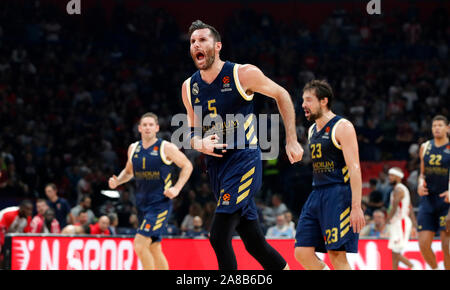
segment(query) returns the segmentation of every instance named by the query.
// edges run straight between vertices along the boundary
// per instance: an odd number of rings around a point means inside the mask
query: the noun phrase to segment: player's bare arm
[[[191,148],[192,148],[202,153],[213,156],[218,157],[222,157],[223,155],[214,152],[215,149],[226,149],[227,144],[219,143],[219,137],[215,134],[203,138],[196,136],[192,137],[190,141],[191,143]],[[187,92],[187,85],[185,80],[182,86],[182,97],[183,103],[186,109],[188,122],[188,126],[193,130],[194,128],[201,127],[201,122],[195,114],[192,105],[188,99]]]
[[[426,144],[425,142],[424,144],[422,144],[419,151],[420,161],[420,172],[418,180],[418,194],[421,196],[425,196],[429,194],[428,191],[425,180],[424,169],[425,168],[423,156],[424,156],[424,152]]]
[[[241,85],[247,94],[252,94],[255,92],[268,96],[276,100],[278,108],[282,117],[286,133],[286,153],[291,163],[299,162],[302,158],[303,150],[297,139],[295,120],[295,112],[293,103],[289,94],[285,89],[264,75],[260,69],[253,65],[247,64],[239,67],[238,74]]]
[[[365,221],[364,214],[361,207],[362,189],[362,181],[359,157],[357,138],[354,127],[351,122],[344,120],[339,124],[337,125],[336,132],[336,139],[341,146],[346,164],[348,168],[350,179],[350,183],[352,194],[352,203],[350,217],[350,224],[353,229],[353,231],[359,233],[361,229],[365,226]]]
[[[386,223],[389,223],[392,218],[395,214],[398,208],[400,202],[404,196],[405,193],[404,192],[401,188],[397,187],[394,189],[393,196],[393,202],[392,207],[388,213],[386,221]]]
[[[173,144],[169,142],[166,142],[164,148],[164,153],[167,159],[174,162],[181,170],[177,181],[174,186],[170,187],[164,191],[164,195],[171,199],[175,198],[179,193],[188,180],[193,170],[193,166],[187,157]]]
[[[120,185],[127,182],[132,179],[134,175],[133,171],[133,167],[131,161],[130,162],[130,157],[132,149],[132,145],[130,145],[128,149],[128,157],[127,162],[125,167],[118,176],[114,175],[110,177],[108,183],[110,188],[113,189],[117,188]]]

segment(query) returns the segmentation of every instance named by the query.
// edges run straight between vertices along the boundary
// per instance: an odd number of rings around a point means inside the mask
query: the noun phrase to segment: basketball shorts
[[[172,209],[172,202],[167,202],[149,207],[145,212],[141,211],[138,212],[139,227],[137,233],[152,239],[152,242],[156,242],[161,241],[163,233],[165,233],[167,225]]]
[[[315,247],[315,251],[324,253],[330,250],[341,251],[345,251],[351,253],[358,253],[358,246],[359,234],[354,233],[350,225],[351,195],[351,190],[349,184],[333,184],[314,188],[302,209],[297,226],[296,235],[295,247]]]
[[[241,215],[249,220],[254,220],[258,218],[257,209],[253,196],[260,190],[262,182],[262,169],[261,152],[259,148],[257,149],[248,149],[234,150],[223,157],[223,159],[217,158],[208,160],[208,173],[212,190],[217,199],[217,204],[216,213],[233,213],[242,209]]]
[[[405,218],[391,223],[389,226],[389,237],[388,248],[395,253],[402,254],[409,240],[411,232],[412,227],[412,223],[410,218]]]
[[[435,232],[445,231],[445,219],[448,213],[449,208],[449,204],[444,202],[444,198],[439,197],[439,194],[431,194],[429,195],[420,197],[419,211],[417,217],[418,227],[418,231],[428,230]]]

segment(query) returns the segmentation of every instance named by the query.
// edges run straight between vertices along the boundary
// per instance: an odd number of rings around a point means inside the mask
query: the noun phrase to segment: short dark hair
[[[48,183],[45,187],[45,188],[50,187],[54,190],[57,191],[57,187],[55,183]]]
[[[143,118],[150,117],[154,119],[157,125],[158,123],[159,125],[158,120],[158,116],[154,113],[150,112],[146,112],[148,113],[143,114],[140,119],[139,122],[139,123],[141,122]]]
[[[444,121],[444,122],[447,126],[449,123],[448,119],[444,116],[442,115],[438,115],[434,117],[432,121],[432,123],[435,121]]]
[[[334,94],[330,84],[327,81],[323,80],[312,80],[305,84],[305,85],[303,89],[303,92],[311,90],[314,90],[316,97],[320,100],[326,99],[327,97],[328,101],[327,105],[328,109],[331,109],[332,102],[334,98]]]
[[[212,26],[205,23],[200,20],[197,20],[193,22],[189,28],[189,37],[191,36],[193,32],[200,29],[204,29],[206,28],[210,30],[211,34],[216,42],[221,42],[221,36],[219,32]]]

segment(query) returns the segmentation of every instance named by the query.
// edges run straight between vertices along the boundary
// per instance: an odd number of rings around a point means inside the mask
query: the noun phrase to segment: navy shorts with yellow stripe
[[[430,193],[428,196],[424,196],[420,197],[419,209],[417,217],[418,231],[422,231],[426,230],[435,232],[446,231],[446,222],[445,220],[448,213],[449,208],[449,204],[445,202],[443,197],[441,197],[437,194]]]
[[[257,149],[246,149],[236,150],[227,156],[224,156],[222,160],[211,160],[208,163],[208,173],[210,178],[211,188],[217,199],[217,204],[216,213],[233,213],[241,209],[243,210],[241,215],[250,220],[254,220],[258,217],[256,205],[253,196],[260,190],[262,181],[262,169],[261,152],[259,148]]]
[[[324,186],[316,187],[309,196],[302,210],[297,226],[295,247],[315,247],[317,252],[326,252],[330,250],[341,251],[345,251],[351,253],[358,253],[358,244],[359,234],[354,233],[350,225],[351,191],[349,184],[333,184]]]
[[[138,214],[139,226],[137,233],[152,239],[152,242],[156,242],[161,241],[162,235],[166,228],[172,209],[172,202],[167,202],[152,207],[148,209],[144,212],[140,211]]]

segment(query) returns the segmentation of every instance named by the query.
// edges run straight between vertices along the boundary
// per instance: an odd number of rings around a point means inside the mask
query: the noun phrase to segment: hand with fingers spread
[[[223,157],[222,153],[226,153],[226,150],[227,144],[219,143],[219,137],[215,134],[206,137],[202,139],[195,140],[194,143],[194,149],[202,153],[212,156],[219,157]]]

